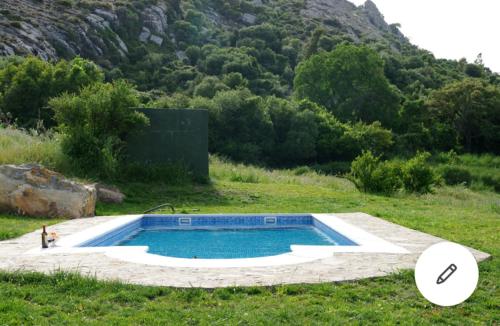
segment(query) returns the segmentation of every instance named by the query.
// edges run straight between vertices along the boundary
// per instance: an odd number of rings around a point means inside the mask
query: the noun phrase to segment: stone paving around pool
[[[209,288],[235,286],[245,286],[327,282],[344,281],[383,276],[405,269],[414,269],[417,259],[424,250],[432,245],[446,240],[397,225],[363,213],[335,214],[335,216],[372,234],[408,250],[408,254],[364,253],[336,253],[331,257],[303,264],[279,266],[234,268],[199,268],[165,267],[132,263],[109,257],[103,253],[34,253],[33,249],[40,245],[41,229],[18,238],[0,242],[0,269],[13,272],[20,271],[38,271],[48,273],[59,270],[72,271],[106,280],[117,280],[128,283],[147,285],[183,287],[198,287]],[[49,227],[49,231],[56,231],[61,238],[119,217],[114,217],[98,217],[72,220]],[[489,254],[469,248],[478,262],[490,258]]]

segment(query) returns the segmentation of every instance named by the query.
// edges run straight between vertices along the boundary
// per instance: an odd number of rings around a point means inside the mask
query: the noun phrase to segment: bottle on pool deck
[[[42,244],[42,248],[48,248],[48,235],[46,231],[46,227],[47,226],[43,225],[43,230],[41,236]]]

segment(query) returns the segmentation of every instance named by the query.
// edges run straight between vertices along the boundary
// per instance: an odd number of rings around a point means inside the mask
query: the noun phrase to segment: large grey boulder
[[[101,183],[96,183],[95,187],[97,191],[97,200],[101,202],[108,203],[122,203],[125,197],[125,196],[118,188],[106,185]]]
[[[167,8],[164,3],[159,3],[159,5],[153,5],[145,9],[142,13],[143,20],[145,28],[146,26],[152,33],[157,35],[164,36],[168,28],[167,16],[166,12]]]
[[[97,196],[95,187],[90,185],[85,185],[67,179],[60,174],[37,165],[0,165],[0,211],[7,212],[11,212],[31,216],[77,218],[95,216],[95,208]]]

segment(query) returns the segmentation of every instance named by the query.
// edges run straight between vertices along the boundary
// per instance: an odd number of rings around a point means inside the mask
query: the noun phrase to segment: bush
[[[441,170],[441,174],[444,180],[447,185],[457,185],[462,184],[466,186],[470,186],[472,181],[472,174],[466,169],[461,167],[453,166],[444,166]]]
[[[454,150],[450,150],[449,152],[441,152],[437,154],[434,158],[434,161],[438,163],[447,164],[455,164],[460,163],[460,159],[458,155]]]
[[[375,156],[368,150],[358,157],[352,162],[351,169],[350,178],[355,184],[358,189],[363,192],[390,194],[392,194],[402,187],[401,174],[401,169],[398,163],[390,162],[380,162],[380,158]]]
[[[351,169],[351,162],[345,161],[334,161],[332,162],[326,163],[313,166],[313,169],[318,172],[328,175],[345,175],[349,173]]]
[[[67,7],[73,7],[74,5],[74,1],[72,0],[57,0],[56,3],[56,4]]]
[[[299,176],[307,174],[313,172],[313,171],[310,167],[306,166],[301,166],[292,170],[292,173],[297,176]]]
[[[420,153],[405,163],[385,161],[381,162],[379,157],[373,155],[371,151],[366,151],[352,162],[351,171],[349,177],[360,191],[375,193],[392,194],[403,187],[407,192],[426,193],[430,192],[433,186],[439,182],[439,178],[431,167],[427,165],[426,161],[430,157],[430,153]]]
[[[117,171],[121,158],[120,154],[123,149],[125,137],[139,127],[147,125],[148,121],[144,115],[131,109],[138,106],[138,100],[135,92],[126,82],[120,81],[113,84],[107,84],[99,83],[83,88],[79,95],[65,94],[48,102],[53,109],[60,129],[64,136],[63,143],[63,152],[69,156],[74,166],[80,169],[84,175],[94,175],[111,178]]]
[[[420,152],[416,156],[405,163],[402,167],[402,179],[404,187],[407,192],[414,192],[423,194],[431,192],[433,186],[438,183],[439,179],[434,171],[427,163],[427,161],[430,156],[430,154],[426,152]]]
[[[371,180],[371,188],[372,192],[386,194],[393,194],[401,188],[402,184],[402,177],[401,166],[396,162],[385,161],[380,164],[373,172]]]
[[[493,188],[495,192],[500,193],[500,176],[495,176],[485,175],[481,177],[482,182],[487,186],[489,186]]]

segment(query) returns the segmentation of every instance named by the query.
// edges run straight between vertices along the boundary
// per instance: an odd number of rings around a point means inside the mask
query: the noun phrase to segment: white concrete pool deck
[[[54,231],[60,235],[59,247],[46,250],[38,249],[41,229],[15,239],[0,242],[0,269],[11,271],[28,270],[48,273],[58,270],[74,271],[108,280],[118,280],[129,283],[148,285],[213,288],[217,287],[267,285],[298,283],[314,283],[353,280],[387,275],[402,269],[413,269],[420,254],[431,245],[446,240],[400,226],[363,213],[350,213],[331,216],[336,229],[341,228],[352,236],[354,231],[367,242],[364,250],[352,247],[330,251],[317,250],[310,254],[311,249],[301,245],[290,254],[256,259],[261,263],[247,262],[241,265],[224,262],[204,262],[164,257],[158,260],[158,256],[145,253],[145,247],[137,247],[124,253],[123,247],[97,248],[71,248],[90,232],[102,231],[124,220],[137,218],[137,216],[129,216],[99,217],[71,220],[49,227],[49,232]],[[478,262],[489,258],[489,254],[469,248]],[[328,221],[328,215],[319,214],[320,218]]]

